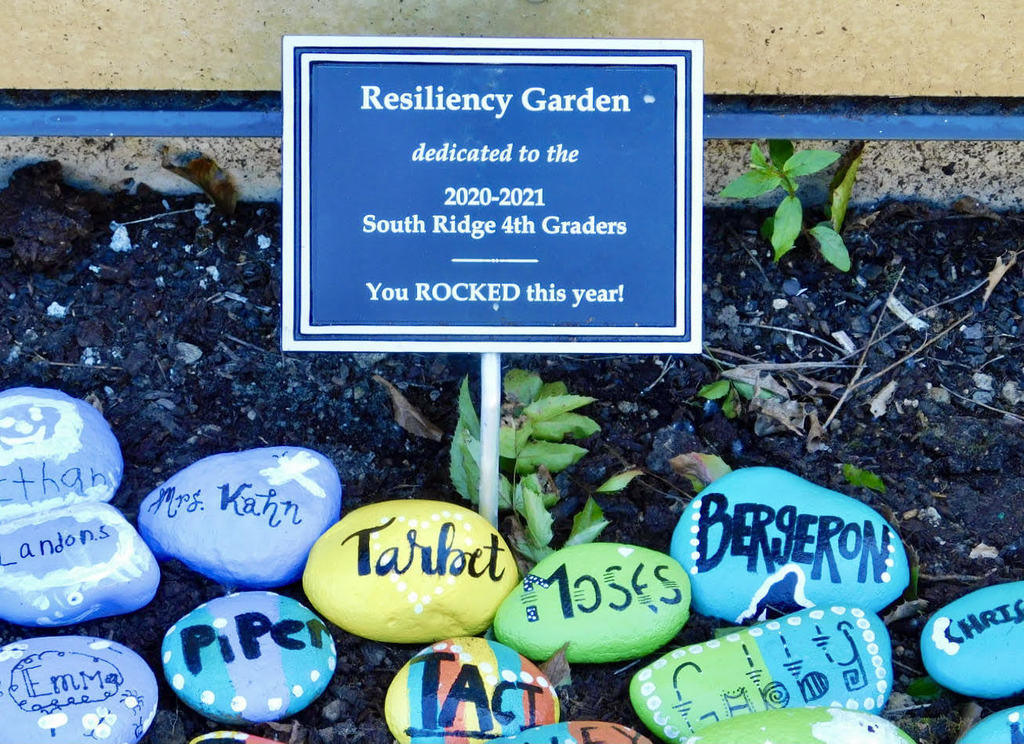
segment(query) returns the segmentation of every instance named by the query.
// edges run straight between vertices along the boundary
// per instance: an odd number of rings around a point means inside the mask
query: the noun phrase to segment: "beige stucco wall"
[[[0,67],[0,89],[139,89],[278,90],[280,78],[280,38],[282,34],[704,38],[707,93],[738,94],[949,96],[1024,96],[1024,13],[1019,0],[712,0],[301,0],[4,0],[0,23],[5,64]]]

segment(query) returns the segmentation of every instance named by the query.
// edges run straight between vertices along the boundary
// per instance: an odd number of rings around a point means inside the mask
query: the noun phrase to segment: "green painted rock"
[[[674,637],[689,618],[690,592],[688,577],[679,563],[668,555],[637,546],[609,543],[595,543],[562,549],[541,561],[500,606],[494,624],[496,638],[534,660],[547,660],[568,641],[566,656],[569,662],[599,663],[637,658],[656,650]]]
[[[893,724],[876,715],[837,708],[804,708],[800,709],[768,711],[725,720],[702,729],[699,736],[678,740],[686,744],[914,744],[914,740]]]

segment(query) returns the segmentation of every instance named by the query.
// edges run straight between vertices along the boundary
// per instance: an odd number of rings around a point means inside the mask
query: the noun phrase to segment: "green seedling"
[[[742,400],[749,401],[753,399],[755,392],[754,386],[744,382],[725,379],[720,379],[714,382],[704,386],[698,391],[698,395],[708,400],[719,401],[719,405],[724,415],[731,420],[742,414],[743,407]],[[772,392],[762,389],[758,391],[758,397],[765,399],[773,397]]]

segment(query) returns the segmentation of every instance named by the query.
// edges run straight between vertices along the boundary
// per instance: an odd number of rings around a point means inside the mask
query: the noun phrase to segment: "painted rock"
[[[874,510],[847,496],[813,484],[781,469],[758,467],[737,470],[718,479],[697,495],[685,510],[672,536],[671,553],[689,572],[695,611],[737,623],[756,622],[820,604],[846,603],[877,612],[898,598],[909,581],[909,566],[902,543],[893,528]]]
[[[336,666],[336,652],[333,639],[323,621],[296,600],[268,592],[242,592],[211,600],[186,615],[167,631],[162,646],[163,671],[173,690],[188,705],[205,716],[217,721],[236,724],[272,721],[295,714],[307,706],[325,690]]]
[[[416,654],[396,675],[386,694],[385,715],[390,731],[401,744],[420,741],[441,744],[471,744],[517,734],[524,728],[555,723],[558,719],[559,701],[549,682],[535,665],[512,649],[499,643],[473,637],[461,637],[436,643]]]
[[[681,740],[714,722],[739,715],[793,707],[834,706],[852,709],[881,710],[889,696],[892,676],[890,640],[885,626],[877,616],[857,608],[833,607],[810,609],[738,631],[714,640],[673,650],[638,672],[631,681],[630,696],[634,709],[651,731],[667,741]]]
[[[473,511],[448,503],[422,500],[383,501],[350,512],[319,539],[311,551],[303,578],[303,588],[312,605],[332,622],[355,635],[384,642],[419,643],[483,632],[491,623],[498,607],[518,582],[518,568],[504,539],[487,521]]]
[[[1004,697],[1024,691],[1024,671],[1019,652],[1024,639],[1024,582],[1013,582],[987,587],[970,593],[938,610],[924,627],[921,640],[922,660],[928,672],[935,681],[947,688],[965,695],[987,698]]]
[[[1024,726],[1022,720],[1024,716],[1024,706],[1017,706],[996,713],[985,718],[965,733],[961,738],[957,740],[957,744],[1019,744],[1024,741]]]
[[[60,636],[27,639],[0,647],[0,744],[81,744],[95,740],[134,744],[144,736],[156,713],[158,692],[156,679],[145,661],[130,649],[114,641],[84,636]]]
[[[92,405],[56,390],[24,387],[0,391],[0,518],[7,519],[40,509],[82,501],[110,501],[119,484],[124,469],[120,447],[108,423]]]
[[[271,447],[214,455],[198,461],[173,476],[144,498],[139,510],[140,531],[159,559],[177,558],[192,569],[229,587],[268,588],[291,583],[300,577],[311,546],[340,515],[342,486],[337,472],[327,457],[309,449],[286,447]]]
[[[542,560],[500,606],[494,621],[495,634],[498,640],[535,660],[547,660],[567,642],[566,658],[570,662],[598,663],[637,658],[656,650],[674,637],[688,620],[690,595],[688,577],[678,562],[667,555],[641,547],[607,543],[594,543],[562,549]]]
[[[117,509],[105,503],[81,502],[64,507],[51,509],[0,522],[0,618],[15,623],[32,626],[55,626],[82,622],[86,620],[131,612],[147,604],[155,595],[160,577],[158,565],[148,547]]]
[[[493,744],[652,744],[650,740],[632,729],[622,725],[591,721],[578,721],[539,726],[525,730],[516,735],[490,740]]]
[[[887,720],[876,715],[833,707],[768,711],[725,720],[702,729],[700,735],[678,740],[688,744],[916,744],[907,734]]]
[[[241,732],[219,731],[202,735],[191,740],[188,744],[281,744],[277,741]]]

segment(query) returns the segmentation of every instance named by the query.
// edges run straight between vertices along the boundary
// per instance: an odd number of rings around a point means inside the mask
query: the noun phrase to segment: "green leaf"
[[[677,455],[669,460],[669,464],[674,472],[688,479],[694,491],[698,492],[719,478],[731,472],[731,467],[724,462],[721,457],[711,454],[694,452]]]
[[[465,425],[472,436],[479,439],[480,433],[480,422],[469,391],[469,379],[467,375],[463,379],[460,389],[458,403],[459,423]]]
[[[536,439],[555,442],[560,442],[567,436],[579,439],[588,437],[600,431],[600,425],[591,418],[573,413],[565,413],[547,421],[539,421],[533,424],[533,435]]]
[[[728,394],[721,405],[723,414],[729,419],[734,419],[740,414],[741,406],[739,396],[734,388],[730,387]]]
[[[450,450],[450,477],[457,492],[465,499],[475,504],[478,503],[480,442],[473,436],[466,425],[460,420],[454,433]]]
[[[911,680],[907,688],[907,693],[917,699],[931,700],[939,698],[943,694],[944,690],[934,679],[927,675],[922,677],[918,677]]]
[[[844,158],[844,162],[849,157],[849,162],[841,164],[830,186],[830,217],[833,229],[840,234],[851,197],[853,188],[861,160],[864,147],[864,143],[860,141]]]
[[[774,215],[773,231],[771,241],[774,251],[774,261],[777,262],[794,247],[794,243],[802,228],[802,205],[798,197],[786,196],[780,203]]]
[[[566,547],[593,542],[609,523],[604,517],[602,510],[595,500],[590,496],[584,506],[574,517],[571,532],[564,545]]]
[[[770,157],[773,164],[778,168],[783,168],[786,162],[793,156],[794,148],[792,141],[788,140],[778,140],[774,139],[768,141]]]
[[[772,233],[774,232],[774,215],[769,215],[763,222],[759,230],[760,236],[765,240],[770,242]]]
[[[823,257],[840,271],[849,271],[851,267],[849,253],[841,236],[825,223],[820,223],[808,232],[819,242],[819,249]]]
[[[512,487],[510,481],[503,475],[499,475],[499,497],[498,504],[499,510],[508,510],[512,508]]]
[[[595,401],[593,397],[574,395],[558,395],[537,400],[526,407],[522,412],[533,422],[544,421],[554,419],[562,414],[579,408]]]
[[[748,401],[753,398],[755,389],[752,384],[740,381],[733,381],[733,385],[741,397]],[[758,392],[758,398],[767,400],[776,397],[771,391],[761,388]]]
[[[608,479],[596,489],[596,493],[616,493],[623,490],[638,476],[643,475],[644,471],[640,469],[633,468],[614,475]]]
[[[568,394],[566,383],[559,381],[552,382],[543,384],[535,399],[539,400],[542,398],[564,395]]]
[[[783,172],[787,175],[794,178],[815,173],[824,169],[840,158],[839,153],[823,150],[805,150],[793,154],[785,163],[782,168]]]
[[[536,546],[548,546],[553,536],[552,527],[553,517],[547,510],[540,495],[530,489],[524,489],[523,494],[523,515],[526,520],[527,536],[529,541]]]
[[[538,473],[532,473],[523,477],[519,482],[519,486],[525,489],[529,489],[535,492],[541,497],[545,507],[550,508],[558,501],[559,496],[557,492],[546,491]]]
[[[535,545],[527,541],[515,540],[515,549],[534,564],[538,563],[556,551],[550,547]]]
[[[543,465],[553,473],[559,472],[577,462],[588,450],[573,444],[531,441],[523,448],[516,463],[516,472],[522,474],[535,472],[539,466]]]
[[[698,395],[708,400],[716,400],[724,397],[729,392],[731,385],[730,381],[722,379],[706,385],[698,391]]]
[[[501,426],[499,432],[499,453],[502,458],[515,459],[526,445],[532,433],[532,427],[529,422],[525,422],[521,427],[517,429],[510,426]]]
[[[751,144],[750,158],[753,165],[758,169],[767,170],[769,166],[766,157],[757,142]]]
[[[524,406],[528,405],[535,400],[543,384],[541,378],[535,373],[520,369],[511,369],[504,375],[503,386],[506,396]]]
[[[865,487],[880,493],[886,493],[886,486],[879,476],[867,470],[859,468],[849,463],[843,463],[842,470],[845,479],[852,485]]]
[[[782,183],[782,179],[777,176],[757,171],[749,171],[728,184],[719,194],[720,197],[742,199],[752,198],[772,191]]]

